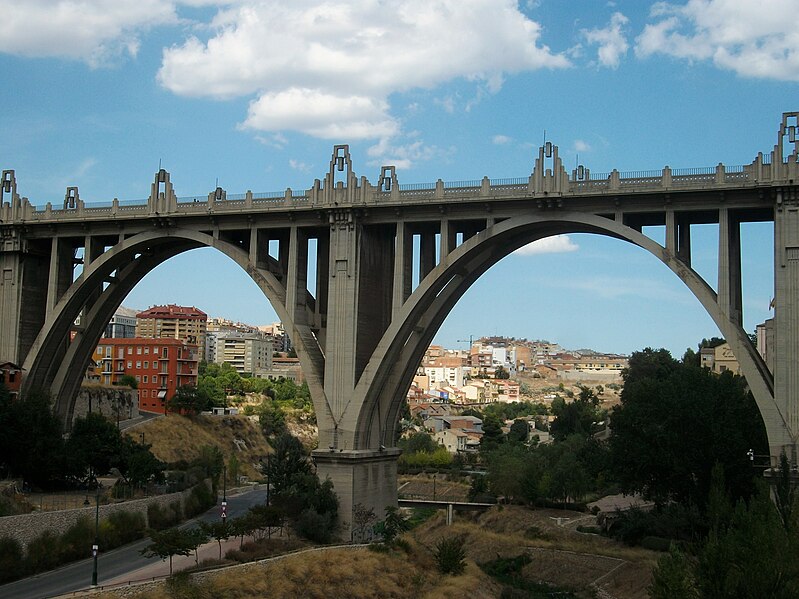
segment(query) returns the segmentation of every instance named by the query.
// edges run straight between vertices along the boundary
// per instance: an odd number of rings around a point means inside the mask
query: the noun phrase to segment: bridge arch
[[[684,283],[717,325],[739,362],[764,420],[773,456],[793,443],[788,425],[774,398],[773,376],[741,326],[727,315],[719,303],[717,294],[703,278],[673,252],[631,227],[605,217],[582,212],[559,211],[530,213],[504,220],[482,231],[445,256],[413,292],[384,334],[356,388],[356,396],[362,397],[362,408],[353,427],[357,432],[357,443],[364,448],[392,444],[401,403],[425,351],[446,317],[469,287],[492,266],[514,251],[530,242],[559,234],[590,233],[613,237],[644,249],[663,263]]]
[[[26,358],[23,366],[27,373],[23,389],[47,389],[54,398],[54,409],[68,428],[72,423],[75,399],[90,359],[109,320],[131,290],[154,268],[173,257],[190,250],[209,246],[220,251],[244,270],[264,294],[291,335],[318,411],[325,409],[322,375],[313,357],[320,349],[303,341],[307,336],[299,334],[285,306],[286,290],[271,272],[252,263],[247,252],[233,244],[199,231],[181,228],[172,228],[136,234],[117,244],[86,265],[83,272],[65,292],[45,321]],[[70,332],[79,316],[81,324],[73,339],[69,340]]]

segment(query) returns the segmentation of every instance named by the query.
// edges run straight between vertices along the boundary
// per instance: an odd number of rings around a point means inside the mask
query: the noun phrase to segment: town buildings
[[[131,376],[137,381],[140,411],[165,413],[167,403],[174,395],[178,387],[186,385],[196,386],[197,382],[199,361],[198,347],[178,339],[166,338],[133,338],[123,339],[110,338],[101,340],[93,355],[94,374],[101,385],[115,385],[120,383],[123,376]]]
[[[136,337],[147,338],[170,338],[180,340],[199,347],[200,356],[205,356],[207,321],[207,314],[195,307],[186,307],[170,304],[162,306],[154,306],[137,314]]]

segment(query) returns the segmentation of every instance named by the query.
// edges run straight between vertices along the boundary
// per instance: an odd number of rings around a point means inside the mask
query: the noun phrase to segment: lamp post
[[[226,510],[227,512],[226,489],[226,466],[227,465],[223,464],[223,497],[221,505],[221,516],[223,524],[226,522],[227,515]]]
[[[95,525],[95,539],[92,548],[93,561],[92,584],[93,587],[97,586],[98,576],[98,562],[99,540],[99,502],[100,494],[98,485],[96,489],[96,502]]]

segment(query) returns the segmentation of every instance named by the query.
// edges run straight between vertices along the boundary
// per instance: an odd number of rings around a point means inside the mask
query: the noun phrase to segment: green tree
[[[510,373],[502,366],[500,365],[495,368],[495,372],[494,379],[510,379]]]
[[[274,496],[278,496],[291,486],[293,478],[297,475],[304,475],[311,474],[311,466],[307,454],[300,441],[289,433],[284,433],[277,436],[273,444],[273,451],[267,464],[265,472],[269,478],[270,485]]]
[[[123,466],[123,442],[117,426],[98,413],[90,413],[82,418],[76,418],[66,444],[66,453],[71,473],[82,479],[86,477],[93,481],[98,475],[107,474],[111,468]]]
[[[484,453],[492,451],[504,442],[504,435],[501,428],[502,424],[498,417],[492,414],[486,414],[483,420],[482,426],[483,434],[480,445],[480,452]]]
[[[146,557],[158,557],[163,560],[168,558],[170,575],[172,574],[172,558],[176,555],[189,555],[197,545],[194,544],[196,539],[191,531],[174,527],[159,531],[151,530],[149,533],[151,543],[139,552]]]
[[[399,440],[398,445],[405,453],[413,454],[414,453],[432,453],[436,451],[438,446],[431,436],[425,432],[414,432],[409,436]]]
[[[119,385],[131,387],[129,388],[133,389],[138,389],[138,382],[134,376],[125,374],[125,375],[121,376],[118,383]]]
[[[513,422],[510,428],[508,435],[508,441],[518,443],[525,443],[529,435],[530,428],[527,420],[522,419],[518,419]]]
[[[162,482],[164,478],[164,472],[166,465],[155,457],[150,450],[151,445],[138,443],[128,436],[123,436],[120,443],[120,458],[118,468],[128,484],[135,486],[145,486],[149,481]]]
[[[217,540],[219,551],[219,560],[222,560],[222,550],[221,543],[234,535],[234,529],[227,519],[222,520],[217,520],[210,522],[200,521],[200,527],[207,538]]]
[[[681,364],[671,358],[667,351],[646,349],[631,356],[620,404],[612,411],[610,447],[615,476],[625,492],[639,492],[661,504],[672,500],[688,505],[705,506],[711,485],[711,472],[715,462],[721,464],[729,495],[733,498],[750,496],[754,490],[752,472],[746,452],[751,448],[757,453],[766,453],[768,448],[763,421],[751,395],[747,393],[744,380],[727,372],[719,376],[703,368]]]
[[[178,412],[182,414],[195,415],[209,408],[212,404],[211,400],[200,388],[190,385],[184,385],[177,388],[174,395],[168,402],[168,407],[171,411]]]
[[[258,408],[258,414],[259,422],[265,434],[269,436],[276,435],[280,435],[286,432],[287,428],[285,418],[285,414],[279,405],[270,399],[265,399]]]
[[[586,387],[582,387],[579,396],[570,403],[553,403],[552,408],[553,413],[556,417],[551,426],[551,432],[556,441],[560,441],[573,434],[577,434],[587,438],[592,432],[592,428],[598,417],[597,407],[598,399],[592,390]]]
[[[44,392],[34,390],[12,402],[7,393],[0,403],[0,463],[4,464],[7,475],[21,477],[28,483],[38,486],[46,486],[64,475],[66,466],[61,420],[52,413],[50,396]]]

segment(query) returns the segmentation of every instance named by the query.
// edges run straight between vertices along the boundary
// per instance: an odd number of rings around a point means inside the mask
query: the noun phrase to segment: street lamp
[[[221,505],[221,516],[223,524],[226,522],[227,515],[226,486],[226,466],[227,465],[223,464],[223,499]]]
[[[98,576],[98,562],[99,540],[99,501],[100,497],[99,484],[96,489],[96,502],[95,525],[95,539],[92,548],[93,561],[92,584],[93,587],[97,586]]]

